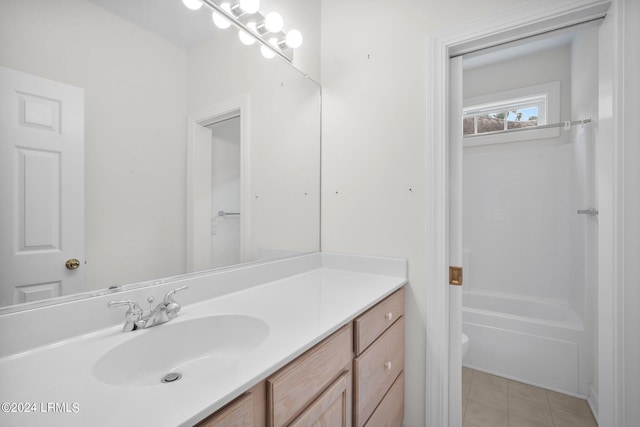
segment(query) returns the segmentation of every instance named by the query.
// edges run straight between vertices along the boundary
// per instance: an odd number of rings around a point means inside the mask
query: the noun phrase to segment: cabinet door
[[[312,402],[352,364],[352,331],[351,326],[347,325],[286,366],[267,380],[267,426],[272,427],[281,427],[286,426]]]
[[[265,397],[265,387],[263,382],[253,388],[226,406],[207,418],[197,425],[197,427],[264,427],[266,422]]]
[[[299,417],[290,424],[290,427],[318,427],[322,426],[341,427],[351,427],[351,373],[347,371],[344,373],[310,405],[309,405]]]
[[[400,374],[386,395],[376,409],[365,425],[365,427],[401,427],[402,425],[404,408],[404,373],[400,373]]]

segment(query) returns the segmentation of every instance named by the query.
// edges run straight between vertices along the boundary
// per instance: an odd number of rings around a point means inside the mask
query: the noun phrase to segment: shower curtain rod
[[[470,134],[463,137],[470,138],[495,134],[510,133],[522,131],[541,129],[556,128],[562,127],[564,131],[565,130],[570,130],[571,126],[576,125],[583,125],[591,122],[593,120],[590,118],[582,120],[568,121],[551,124],[536,126],[503,130],[488,132],[477,134]]]

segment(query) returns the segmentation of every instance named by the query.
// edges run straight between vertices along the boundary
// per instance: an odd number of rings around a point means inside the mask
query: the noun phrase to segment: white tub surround
[[[7,314],[0,316],[0,371],[4,377],[0,384],[0,401],[19,404],[24,413],[0,412],[0,426],[64,425],[68,426],[103,425],[191,425],[212,413],[316,344],[406,283],[406,260],[316,253],[214,272],[146,288],[93,297],[68,303]],[[190,372],[188,365],[182,368],[183,378],[175,383],[124,387],[107,384],[94,377],[94,366],[97,360],[110,349],[144,334],[161,333],[161,328],[203,317],[224,314],[252,316],[265,322],[268,327],[267,338],[253,350],[237,358],[231,368],[213,373],[204,371]],[[182,285],[190,286],[175,297],[184,305],[178,317],[167,324],[132,332],[121,332],[125,310],[107,309],[107,301],[115,299],[132,299],[142,304],[150,294],[159,300],[166,291]]]

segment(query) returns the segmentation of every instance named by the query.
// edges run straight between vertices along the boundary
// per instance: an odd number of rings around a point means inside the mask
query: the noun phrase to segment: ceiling
[[[215,36],[218,30],[213,24],[211,18],[211,11],[205,6],[196,11],[189,10],[183,5],[181,0],[89,0],[93,3],[117,15],[126,19],[139,26],[159,35],[177,45],[184,48],[189,48]]]

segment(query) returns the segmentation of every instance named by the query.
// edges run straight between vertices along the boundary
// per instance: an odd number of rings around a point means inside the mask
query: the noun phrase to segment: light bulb
[[[260,4],[260,0],[239,0],[239,6],[242,11],[249,14],[253,14],[257,12],[259,8]]]
[[[182,0],[183,3],[188,9],[193,10],[197,10],[201,8],[203,4],[201,0]]]
[[[265,27],[269,32],[276,33],[282,30],[283,26],[283,18],[279,13],[275,12],[271,12],[266,15],[264,22]]]
[[[295,29],[291,29],[293,30],[288,31],[286,35],[285,42],[287,46],[294,49],[300,47],[303,41],[303,38],[301,32]]]
[[[263,56],[264,57],[268,59],[270,59],[274,57],[276,55],[274,51],[268,47],[264,45],[261,45],[260,49]]]
[[[240,29],[238,34],[241,42],[246,45],[253,45],[256,41],[254,37],[248,32],[242,29]],[[256,23],[254,22],[250,22],[246,25],[251,31],[255,33],[256,29]]]
[[[212,19],[214,23],[218,28],[222,29],[226,29],[230,27],[231,23],[228,18],[227,18],[218,12],[214,10],[212,14]],[[230,3],[224,3],[220,4],[220,7],[227,12],[231,13]]]

